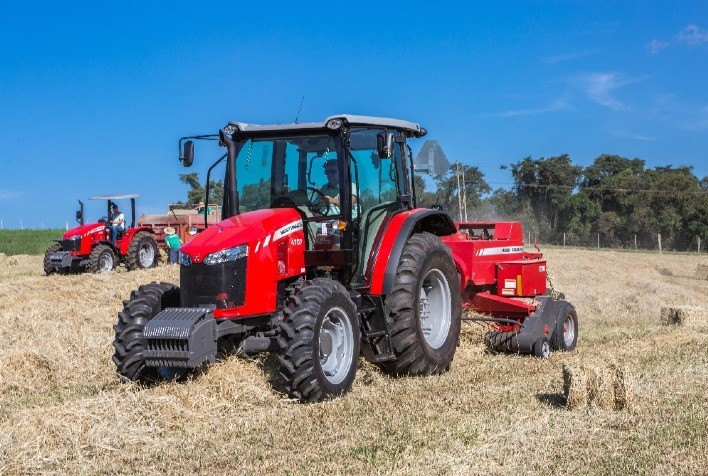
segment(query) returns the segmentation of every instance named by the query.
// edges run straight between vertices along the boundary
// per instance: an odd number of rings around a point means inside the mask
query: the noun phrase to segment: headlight
[[[188,232],[189,235],[192,236],[196,235],[198,231],[197,227],[192,225],[192,226],[189,227]]]
[[[192,262],[190,256],[186,254],[182,253],[181,252],[179,256],[180,258],[180,265],[187,266],[191,266]]]
[[[331,130],[336,130],[342,127],[343,123],[342,119],[332,119],[326,123],[326,127],[330,129]]]
[[[210,265],[218,264],[226,262],[235,261],[248,255],[248,245],[242,245],[235,247],[220,251],[207,255],[204,261],[205,264]]]

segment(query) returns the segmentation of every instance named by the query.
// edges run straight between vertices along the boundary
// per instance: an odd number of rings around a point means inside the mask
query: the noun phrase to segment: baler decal
[[[523,245],[522,247],[514,246],[509,247],[484,248],[477,250],[475,254],[478,256],[488,256],[493,255],[504,254],[519,253],[524,251]]]

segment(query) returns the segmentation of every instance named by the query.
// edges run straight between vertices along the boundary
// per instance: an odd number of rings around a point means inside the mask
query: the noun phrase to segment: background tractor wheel
[[[133,238],[128,249],[127,260],[127,266],[128,270],[151,268],[157,265],[159,254],[157,243],[149,232],[143,231],[136,234]]]
[[[391,294],[385,300],[384,311],[391,334],[391,341],[396,361],[380,363],[382,369],[394,374],[424,375],[440,373],[450,368],[459,340],[461,321],[461,303],[459,277],[449,248],[436,236],[429,233],[420,233],[412,236],[403,249]]]
[[[115,351],[112,359],[116,366],[117,373],[125,379],[133,381],[148,382],[158,380],[161,375],[158,368],[146,367],[143,355],[146,343],[143,334],[143,330],[148,321],[164,309],[168,307],[180,307],[180,288],[170,283],[153,283],[140,286],[138,290],[132,292],[129,300],[124,301],[124,308],[118,315],[118,323],[114,326],[115,336],[113,344]]]
[[[43,263],[44,271],[46,275],[50,275],[57,272],[57,268],[51,265],[50,256],[52,254],[62,250],[62,244],[56,244],[49,247],[46,251],[44,257]]]
[[[116,256],[112,248],[106,244],[98,244],[92,251],[89,258],[89,268],[92,273],[102,273],[114,270],[116,266]]]
[[[573,306],[569,302],[561,301],[559,304],[559,309],[554,329],[550,341],[552,350],[571,351],[576,347],[578,335],[578,323],[577,314]]]
[[[317,279],[306,282],[289,297],[284,312],[284,319],[280,328],[282,349],[278,358],[280,368],[279,373],[289,396],[305,402],[314,402],[341,395],[347,392],[353,383],[359,358],[360,344],[360,330],[355,305],[343,285],[338,282],[327,279]]]

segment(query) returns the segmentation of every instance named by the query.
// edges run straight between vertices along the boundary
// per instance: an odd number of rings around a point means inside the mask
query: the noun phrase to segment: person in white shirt
[[[338,215],[342,212],[340,208],[341,204],[339,193],[339,168],[337,159],[331,159],[326,162],[324,167],[328,182],[320,189],[324,196],[322,201],[329,205],[324,214],[327,215]],[[354,218],[356,218],[356,209],[357,193],[356,186],[352,183],[352,209]]]
[[[112,213],[110,225],[111,231],[111,240],[115,245],[118,233],[125,230],[125,218],[123,213],[119,209],[118,205],[114,203],[112,206]]]

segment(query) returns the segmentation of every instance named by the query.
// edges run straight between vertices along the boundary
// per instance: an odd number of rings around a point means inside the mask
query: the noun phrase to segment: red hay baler
[[[181,248],[180,285],[153,283],[141,286],[125,302],[115,327],[114,360],[119,375],[128,380],[143,381],[178,377],[227,353],[277,352],[280,381],[291,398],[311,402],[343,394],[351,388],[360,355],[392,375],[429,375],[448,371],[459,343],[462,319],[487,322],[491,327],[484,340],[491,350],[548,356],[551,350],[573,350],[577,337],[577,318],[572,305],[546,290],[546,264],[540,252],[525,252],[520,222],[454,222],[444,210],[416,208],[413,159],[407,141],[427,134],[419,125],[407,121],[363,116],[338,115],[321,122],[264,126],[232,121],[217,134],[180,139],[181,160],[187,167],[193,162],[193,139],[218,139],[227,150],[222,220],[201,232]],[[466,308],[479,314],[462,314]]]

